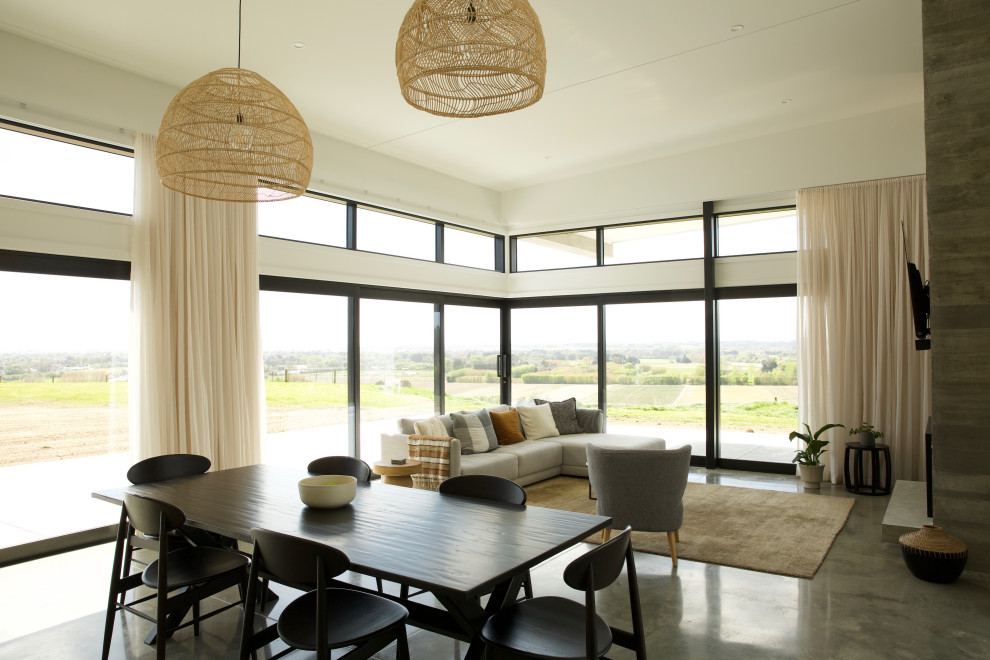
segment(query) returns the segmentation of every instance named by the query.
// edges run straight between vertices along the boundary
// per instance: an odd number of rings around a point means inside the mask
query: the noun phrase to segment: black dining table
[[[315,509],[301,503],[297,483],[307,472],[279,466],[254,465],[162,481],[93,492],[95,498],[120,505],[124,492],[154,497],[183,509],[187,525],[249,543],[251,528],[262,528],[324,543],[339,549],[349,557],[352,571],[433,593],[442,608],[395,596],[386,596],[403,603],[410,612],[409,624],[470,643],[466,660],[480,660],[484,650],[478,633],[488,617],[514,600],[528,570],[611,524],[611,518],[551,509],[496,503],[371,482],[359,482],[354,501],[338,509]],[[365,589],[357,585],[340,583],[345,587]]]

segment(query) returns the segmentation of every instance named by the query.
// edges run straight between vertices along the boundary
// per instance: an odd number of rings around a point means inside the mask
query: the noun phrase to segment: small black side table
[[[857,442],[849,442],[845,444],[844,469],[844,476],[847,491],[865,495],[886,495],[891,493],[891,459],[888,445],[878,443],[872,446],[865,446]],[[870,453],[871,474],[870,484],[865,482],[863,466],[863,453]],[[880,459],[882,453],[884,461],[883,486],[880,485]],[[850,457],[851,453],[854,462],[852,475],[850,471]]]

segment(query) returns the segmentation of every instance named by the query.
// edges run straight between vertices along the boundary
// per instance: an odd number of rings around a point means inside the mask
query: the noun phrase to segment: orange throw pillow
[[[513,409],[506,412],[489,412],[494,429],[499,445],[508,445],[523,441],[525,438],[520,428],[519,418],[516,410]]]

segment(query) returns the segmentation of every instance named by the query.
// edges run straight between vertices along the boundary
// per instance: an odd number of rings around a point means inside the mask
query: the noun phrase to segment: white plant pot
[[[808,465],[798,464],[799,472],[801,478],[805,489],[820,489],[820,484],[823,479],[824,465]]]

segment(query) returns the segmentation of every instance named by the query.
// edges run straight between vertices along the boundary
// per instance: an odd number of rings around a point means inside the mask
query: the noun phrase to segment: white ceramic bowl
[[[343,475],[321,475],[300,479],[298,486],[300,498],[307,506],[318,508],[338,508],[346,505],[354,499],[356,492],[356,480],[353,476]]]

